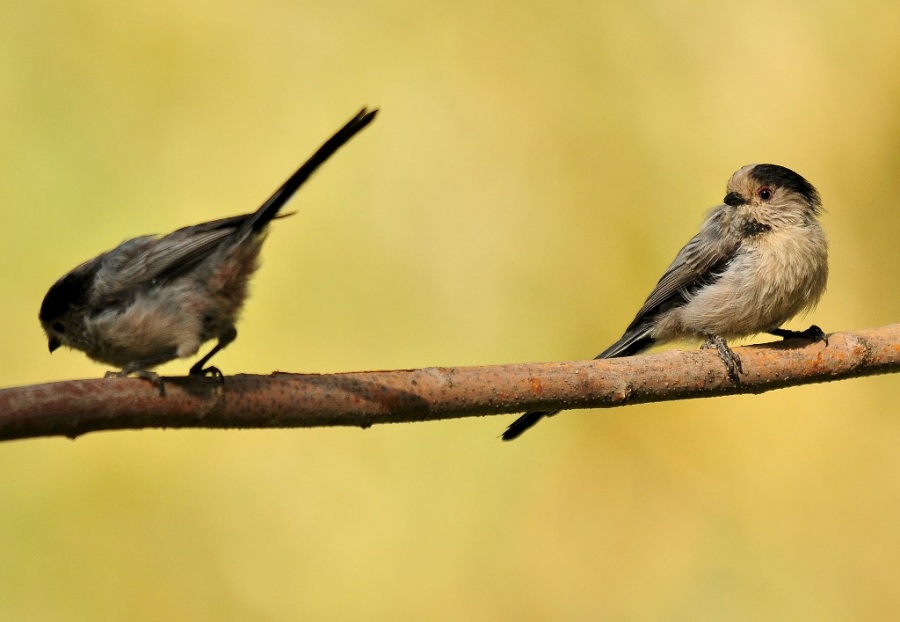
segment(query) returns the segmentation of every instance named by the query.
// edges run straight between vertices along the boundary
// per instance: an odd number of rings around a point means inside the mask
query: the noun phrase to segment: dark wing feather
[[[700,231],[680,250],[626,330],[626,334],[638,328],[661,311],[686,303],[696,290],[713,282],[724,272],[740,247],[740,241],[732,236],[725,235],[722,222],[723,211],[717,208],[706,221]]]
[[[183,228],[161,238],[153,239],[137,248],[118,269],[117,281],[127,283],[131,286],[156,280],[172,278],[189,270],[220,248],[222,243],[252,214],[240,216]]]

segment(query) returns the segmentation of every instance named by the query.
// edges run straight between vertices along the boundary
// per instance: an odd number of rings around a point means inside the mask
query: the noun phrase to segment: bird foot
[[[220,369],[214,366],[202,367],[202,365],[196,364],[189,371],[189,376],[196,377],[212,377],[219,380],[220,385],[224,385],[224,375],[220,370]]]
[[[725,365],[728,377],[735,384],[739,384],[739,375],[744,373],[739,355],[732,351],[725,339],[717,335],[713,335],[708,337],[706,341],[701,347],[701,349],[710,349],[715,348],[720,358]]]
[[[816,343],[820,341],[824,342],[828,347],[828,336],[821,328],[816,325],[812,325],[804,331],[798,331],[776,328],[768,332],[775,336],[781,337],[785,340],[792,339],[801,339]]]

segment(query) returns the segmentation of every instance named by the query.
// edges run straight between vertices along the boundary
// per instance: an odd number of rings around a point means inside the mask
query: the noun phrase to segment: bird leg
[[[739,384],[739,374],[743,374],[742,364],[739,355],[732,351],[725,339],[717,335],[710,335],[701,347],[701,349],[706,349],[715,348],[720,358],[725,365],[729,379],[735,384]]]
[[[203,367],[215,354],[235,340],[237,333],[236,328],[232,326],[227,332],[220,336],[216,345],[204,356],[191,367],[189,371],[189,375],[194,376],[214,376],[223,379],[223,373],[215,366]]]
[[[804,331],[796,331],[778,328],[773,329],[767,332],[775,336],[781,337],[785,340],[792,339],[800,339],[807,340],[813,343],[823,341],[828,346],[828,336],[821,328],[816,325],[812,325]]]

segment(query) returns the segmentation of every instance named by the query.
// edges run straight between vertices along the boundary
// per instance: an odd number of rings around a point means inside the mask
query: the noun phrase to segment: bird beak
[[[741,195],[735,192],[729,192],[725,197],[723,201],[726,204],[732,207],[737,207],[746,204],[747,202]]]
[[[51,354],[62,345],[60,339],[54,336],[50,336],[48,340],[49,351]]]

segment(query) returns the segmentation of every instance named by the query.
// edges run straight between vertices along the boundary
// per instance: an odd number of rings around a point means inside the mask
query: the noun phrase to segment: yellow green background
[[[324,372],[589,358],[617,338],[676,251],[695,231],[705,210],[721,200],[730,173],[749,162],[774,162],[794,168],[818,186],[826,202],[832,273],[827,296],[808,319],[833,332],[897,322],[900,308],[900,2],[666,2],[661,0],[365,3],[346,0],[163,0],[154,2],[11,0],[0,5],[0,326],[0,385],[11,386],[101,375],[106,369],[69,350],[49,355],[36,316],[44,292],[63,271],[127,238],[255,209],[323,140],[365,104],[383,109],[377,120],[320,171],[290,206],[298,215],[274,225],[235,343],[214,361],[227,373]],[[749,396],[568,413],[548,421],[512,445],[497,438],[512,416],[357,429],[120,432],[0,444],[0,620],[896,620],[900,614],[900,416],[898,377],[880,377]],[[163,373],[184,374],[190,360],[163,366]]]

